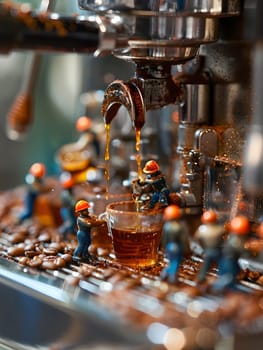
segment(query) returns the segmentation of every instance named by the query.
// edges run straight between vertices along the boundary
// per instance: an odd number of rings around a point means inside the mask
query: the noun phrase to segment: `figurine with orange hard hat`
[[[222,291],[229,287],[235,287],[237,280],[238,275],[241,269],[238,261],[241,256],[246,252],[245,245],[250,233],[250,223],[246,216],[242,215],[238,215],[231,220],[229,226],[230,231],[224,245],[221,259],[219,263],[218,279],[214,285],[213,290],[217,292]]]
[[[153,209],[157,204],[162,207],[168,206],[169,202],[169,196],[170,192],[167,186],[166,181],[164,176],[161,172],[158,163],[154,160],[148,160],[143,169],[144,178],[142,179],[138,178],[133,181],[133,196],[138,202],[141,210],[149,209]]]
[[[75,209],[74,211],[75,204],[75,200],[73,191],[74,185],[74,181],[72,177],[69,173],[62,173],[60,178],[60,182],[62,187],[61,194],[61,207],[60,212],[63,223],[62,224],[58,229],[59,234],[65,239],[67,238],[68,234],[73,233],[74,233],[76,224]]]
[[[98,139],[96,134],[92,129],[92,120],[87,116],[82,116],[77,119],[75,126],[76,130],[80,133],[80,137],[78,141],[78,145],[83,147],[81,148],[86,148],[90,147],[93,149],[89,149],[91,159],[94,158],[98,157],[100,154],[100,147]]]
[[[175,283],[177,279],[178,270],[182,259],[188,255],[190,251],[188,235],[185,228],[183,224],[180,220],[182,215],[181,210],[177,205],[168,205],[164,210],[163,217],[165,222],[163,227],[162,240],[162,246],[164,249],[165,255],[168,260],[168,264],[162,271],[160,276],[162,280],[168,279],[169,283]]]
[[[32,217],[35,205],[36,200],[39,194],[46,191],[47,190],[43,180],[45,175],[46,171],[45,165],[42,163],[35,163],[31,165],[25,178],[25,181],[27,185],[27,189],[26,194],[24,201],[24,208],[23,212],[19,215],[19,222],[22,223],[23,221]]]
[[[214,210],[205,210],[201,217],[202,224],[200,225],[195,233],[194,238],[200,245],[204,251],[203,258],[204,260],[198,275],[198,281],[202,282],[206,279],[206,275],[209,270],[213,264],[218,264],[221,257],[223,244],[223,239],[225,231],[224,226],[217,223],[217,216]]]
[[[89,211],[90,205],[86,200],[78,200],[75,206],[75,213],[77,216],[77,238],[78,244],[74,252],[73,256],[73,260],[77,261],[82,260],[91,260],[91,255],[89,252],[89,247],[91,243],[91,232],[92,228],[105,224],[105,220],[100,220],[94,215],[90,215]]]

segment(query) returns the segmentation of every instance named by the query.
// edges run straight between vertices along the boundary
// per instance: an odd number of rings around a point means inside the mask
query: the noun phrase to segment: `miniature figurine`
[[[213,287],[213,291],[218,292],[222,291],[228,287],[235,287],[237,281],[237,277],[240,271],[238,260],[245,251],[245,243],[247,239],[250,232],[250,224],[246,216],[240,215],[232,219],[229,226],[230,230],[229,234],[223,248],[222,256],[219,263],[218,280],[214,283]]]
[[[19,215],[19,223],[22,223],[23,221],[32,217],[35,205],[36,200],[39,194],[44,192],[47,190],[45,185],[44,184],[43,179],[45,175],[46,171],[45,165],[42,163],[33,163],[29,169],[28,173],[25,178],[25,182],[28,184],[26,195],[24,201],[24,208],[23,212]]]
[[[206,279],[206,275],[208,271],[211,267],[213,263],[219,264],[218,263],[221,257],[223,243],[224,229],[223,225],[218,224],[217,220],[217,216],[214,210],[206,210],[201,217],[201,221],[202,223],[199,227],[195,233],[194,237],[196,240],[204,250],[203,263],[198,275],[198,281],[202,282]]]
[[[170,192],[167,186],[166,181],[164,176],[161,172],[159,166],[157,162],[153,160],[148,160],[143,168],[144,178],[142,179],[138,178],[133,181],[133,196],[139,204],[140,210],[153,209],[157,203],[162,207],[168,206],[169,202],[169,194]]]
[[[58,151],[56,155],[57,162],[62,170],[66,172],[70,172],[74,178],[75,183],[79,182],[80,183],[87,181],[87,171],[90,169],[96,169],[95,165],[100,154],[100,147],[98,137],[96,133],[92,129],[92,121],[88,116],[83,116],[78,118],[75,125],[76,129],[80,134],[78,141],[63,145]]]
[[[85,116],[82,116],[77,119],[76,124],[76,130],[80,133],[80,137],[77,144],[82,145],[83,148],[88,147],[88,144],[92,146],[93,150],[89,151],[93,154],[91,158],[98,157],[100,154],[100,145],[96,133],[92,130],[91,125],[92,127],[92,121],[89,117]]]
[[[181,215],[181,210],[178,206],[174,205],[168,205],[164,210],[163,217],[165,222],[163,227],[162,240],[162,247],[164,247],[165,255],[168,260],[168,264],[162,271],[160,276],[162,280],[168,278],[169,283],[175,283],[177,279],[178,270],[181,262],[184,257],[190,252],[188,235],[184,226],[180,221]]]
[[[75,205],[75,200],[73,192],[74,181],[72,177],[70,175],[62,174],[61,179],[62,190],[61,191],[61,207],[60,212],[63,223],[58,229],[59,234],[64,238],[62,239],[66,239],[69,233],[73,233],[75,231],[76,221],[75,213],[74,209]]]
[[[91,261],[92,257],[88,250],[91,243],[91,228],[99,226],[105,224],[105,220],[100,220],[94,215],[91,216],[89,212],[90,204],[85,200],[79,200],[75,206],[75,212],[78,216],[77,217],[77,237],[78,243],[77,247],[74,252],[73,257],[74,261],[78,261],[82,259]]]

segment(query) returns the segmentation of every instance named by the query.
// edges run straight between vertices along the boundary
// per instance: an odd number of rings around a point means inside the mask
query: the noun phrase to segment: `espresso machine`
[[[257,172],[249,161],[252,151],[244,152],[247,139],[253,139],[247,129],[247,125],[254,125],[255,109],[258,103],[253,100],[254,95],[253,91],[259,90],[257,80],[259,67],[254,68],[257,72],[253,75],[253,67],[258,66],[255,62],[255,54],[261,26],[257,24],[257,2],[223,1],[183,1],[124,3],[120,1],[107,2],[87,1],[79,1],[78,5],[84,14],[72,17],[60,16],[49,11],[43,14],[43,9],[52,8],[52,1],[44,3],[42,10],[34,12],[22,7],[10,8],[3,3],[1,8],[3,25],[1,37],[1,52],[5,54],[11,51],[22,50],[34,50],[38,52],[79,52],[94,56],[113,55],[122,60],[135,63],[135,74],[127,81],[115,80],[106,89],[101,109],[105,123],[110,125],[122,105],[127,111],[135,130],[143,132],[145,123],[151,124],[158,123],[157,128],[162,126],[161,119],[167,107],[173,106],[177,114],[176,122],[171,120],[172,127],[177,131],[172,136],[175,140],[169,144],[169,151],[164,154],[165,160],[161,161],[165,171],[169,169],[169,179],[172,189],[178,191],[181,206],[188,208],[193,213],[212,206],[216,208],[223,217],[236,214],[239,202],[245,198],[248,202],[248,214],[252,220],[257,220],[261,214],[260,196],[261,190],[259,175],[261,167],[257,162]],[[13,108],[15,113],[10,113],[8,124],[9,135],[14,138],[25,132],[30,122],[30,95],[25,93]],[[157,145],[161,145],[168,136],[168,132],[160,137],[157,132]],[[257,181],[250,181],[253,176],[257,176]],[[32,90],[32,80],[27,88]],[[31,67],[37,66],[36,58]],[[247,166],[243,167],[244,155]]]
[[[263,184],[261,179],[262,161],[262,127],[261,116],[262,66],[262,1],[250,0],[124,0],[78,0],[79,14],[65,16],[54,12],[51,1],[42,1],[43,8],[34,12],[27,6],[8,1],[0,2],[0,53],[6,55],[12,51],[31,50],[39,55],[43,52],[80,53],[96,57],[112,55],[121,60],[134,63],[134,75],[127,80],[114,80],[106,88],[101,106],[101,117],[108,128],[118,119],[121,107],[125,108],[136,133],[143,135],[145,125],[162,125],[162,119],[172,105],[173,118],[169,118],[172,129],[177,131],[165,156],[160,158],[161,164],[168,174],[169,185],[176,194],[177,202],[191,218],[190,230],[194,230],[203,209],[214,208],[222,222],[230,219],[243,210],[252,223],[258,223],[262,215]],[[1,334],[3,344],[16,348],[18,344],[39,343],[45,348],[52,349],[47,344],[64,344],[64,348],[81,348],[88,344],[95,349],[104,336],[103,344],[111,344],[114,349],[160,349],[146,333],[125,326],[114,314],[107,313],[92,300],[100,288],[109,288],[108,284],[98,285],[95,277],[90,282],[83,282],[80,290],[63,289],[64,280],[56,280],[56,276],[19,274],[8,266],[8,262],[3,262],[1,273],[2,289],[6,299],[18,300],[18,324],[24,324],[16,338],[9,328]],[[32,322],[21,311],[23,297],[29,307],[32,302],[43,319],[49,319],[51,314],[57,322],[72,330],[66,335],[56,337],[51,328],[44,334],[23,338]],[[31,122],[29,110],[30,104],[27,95],[21,97],[7,122],[9,134],[14,139],[25,133]],[[243,349],[248,344],[253,344],[257,349],[262,338],[262,329],[257,341],[252,342],[253,335],[242,338],[228,334],[210,348]],[[150,314],[157,310],[154,300],[145,298],[145,307]],[[166,135],[155,135],[158,145],[170,132],[169,128]],[[1,328],[12,322],[12,317],[7,317]],[[5,310],[9,314],[11,301],[6,303]],[[39,325],[47,330],[47,320]],[[85,301],[87,292],[90,296],[89,303]]]

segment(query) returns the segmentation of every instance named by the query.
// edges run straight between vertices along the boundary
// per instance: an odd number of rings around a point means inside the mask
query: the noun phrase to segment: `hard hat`
[[[208,210],[204,212],[201,217],[201,222],[204,224],[212,223],[216,222],[217,218],[217,216],[215,212],[216,211],[210,210]]]
[[[46,171],[45,165],[42,163],[36,163],[32,164],[29,170],[29,173],[33,175],[35,177],[36,177],[40,178],[44,176]]]
[[[168,206],[164,209],[163,217],[165,221],[167,220],[171,220],[180,218],[182,214],[181,211],[180,207],[176,205],[173,204]]]
[[[91,126],[92,122],[90,118],[86,116],[81,116],[83,117],[79,117],[76,123],[76,127],[77,131],[82,132],[88,130]]]
[[[249,221],[246,216],[241,215],[239,216],[237,216],[230,221],[230,227],[231,233],[240,234],[248,234],[250,229],[250,225]]]
[[[72,177],[68,177],[70,178],[63,179],[61,182],[63,188],[68,189],[66,188],[70,188],[74,185],[74,181]]]
[[[159,166],[157,162],[153,160],[148,160],[150,161],[147,161],[143,169],[143,172],[147,174],[155,173],[155,172],[159,171]]]
[[[80,200],[76,203],[75,207],[75,211],[76,213],[87,209],[90,208],[90,204],[85,200]]]
[[[66,172],[62,172],[60,176],[60,180],[59,178],[62,187],[65,188],[69,188],[73,186],[75,184],[74,179],[71,174],[72,173],[68,172],[64,171]]]

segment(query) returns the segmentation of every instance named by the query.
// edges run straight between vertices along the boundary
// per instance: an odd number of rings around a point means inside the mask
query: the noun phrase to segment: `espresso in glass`
[[[137,210],[136,202],[130,201],[123,201],[121,202],[111,203],[106,208],[109,231],[112,237],[113,249],[118,262],[124,265],[134,267],[147,267],[155,265],[158,260],[158,253],[161,237],[163,222],[163,216],[162,211],[156,210],[144,211],[142,212]]]

